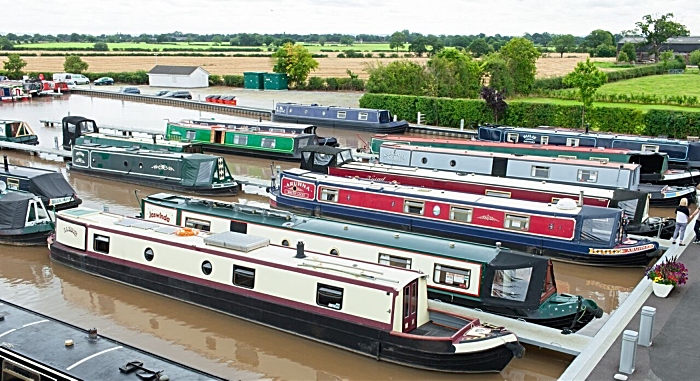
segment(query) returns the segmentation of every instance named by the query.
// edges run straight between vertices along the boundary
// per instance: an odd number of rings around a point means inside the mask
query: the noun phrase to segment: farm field
[[[259,49],[263,52],[267,52],[267,46],[232,46],[225,42],[218,46],[214,46],[213,43],[195,43],[189,44],[185,42],[163,44],[155,43],[128,43],[108,43],[109,50],[118,49],[132,49],[136,48],[145,49],[158,49],[171,48],[186,49],[195,51],[209,48],[238,50],[243,49]],[[303,45],[309,52],[316,53],[321,53],[321,50],[333,50],[338,52],[351,49],[371,52],[373,50],[377,50],[390,51],[389,43],[368,43],[364,44],[354,44],[350,46],[335,44],[327,44],[323,46],[316,44]],[[56,49],[74,49],[76,48],[89,49],[93,48],[94,43],[66,42],[60,43],[47,43],[25,44],[17,45],[17,47],[40,50],[49,48],[53,50]],[[408,48],[408,44],[406,44],[403,49],[399,49],[399,52],[406,52]]]
[[[652,109],[694,112],[700,112],[700,108],[687,107],[664,105],[648,105],[629,103],[616,103],[594,102],[592,106],[599,107],[610,107],[627,108],[638,109],[645,111]],[[581,101],[556,99],[550,98],[518,98],[510,100],[513,101],[539,103],[557,104],[564,105],[581,105]]]
[[[651,94],[668,96],[672,95],[681,96],[695,96],[700,97],[700,75],[696,74],[670,74],[649,76],[609,83],[602,86],[598,91],[600,94]]]

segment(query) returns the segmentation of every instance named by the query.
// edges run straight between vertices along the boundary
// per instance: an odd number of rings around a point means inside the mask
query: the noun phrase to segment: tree
[[[493,51],[493,48],[487,43],[485,39],[481,38],[476,38],[478,39],[473,40],[469,46],[468,49],[474,57],[480,57],[489,53]]]
[[[691,51],[689,58],[689,64],[692,65],[699,65],[700,63],[700,50],[696,50],[692,52]]]
[[[555,48],[555,52],[560,53],[560,57],[563,58],[563,53],[572,51],[576,46],[575,37],[569,33],[565,35],[556,35],[553,39],[551,43]]]
[[[108,51],[109,49],[107,43],[103,42],[96,42],[94,45],[93,49],[96,51]]]
[[[582,127],[585,127],[585,110],[591,108],[593,102],[595,91],[607,82],[607,74],[601,71],[587,58],[586,62],[579,62],[573,72],[566,75],[563,79],[563,83],[568,86],[573,87],[578,89],[578,94],[583,104],[582,117]]]
[[[531,41],[521,37],[517,37],[512,39],[501,48],[500,52],[513,82],[513,89],[516,93],[525,95],[529,94],[535,79],[536,69],[536,62],[540,55],[540,53]]]
[[[394,49],[398,52],[399,49],[403,49],[405,44],[407,41],[407,37],[404,33],[400,32],[397,31],[392,34],[390,38],[390,49]]]
[[[167,34],[158,34],[160,35],[156,36],[156,42],[159,43],[169,42],[170,40],[170,36]]]
[[[508,69],[506,62],[500,53],[491,53],[483,59],[483,69],[485,73],[488,73],[488,77],[489,87],[497,90],[505,96],[514,93],[514,86],[513,79]]]
[[[617,61],[620,62],[627,62],[631,61],[628,55],[625,51],[620,51],[619,55],[618,53]]]
[[[3,69],[7,72],[7,76],[11,79],[21,79],[24,74],[22,70],[28,63],[22,59],[19,54],[8,54],[8,60],[3,62]]]
[[[456,98],[477,98],[479,95],[479,89],[481,84],[482,68],[471,56],[453,49],[440,51],[427,62],[428,71],[431,76],[426,93],[430,96]]]
[[[274,36],[266,35],[263,37],[263,44],[267,46],[269,46],[273,44],[275,40]]]
[[[14,49],[14,45],[8,38],[3,36],[4,37],[0,37],[0,50],[12,50]]]
[[[644,38],[646,44],[649,48],[650,54],[654,54],[655,60],[658,63],[660,46],[670,38],[684,36],[688,36],[689,32],[685,25],[670,20],[674,17],[673,13],[668,13],[655,19],[650,15],[643,16],[642,21],[635,23],[637,32]]]
[[[222,42],[222,38],[219,36],[217,35],[212,38],[212,42],[214,46],[220,46]]]
[[[670,61],[674,59],[674,55],[673,51],[668,50],[660,53],[660,60],[661,60],[664,67],[667,67],[669,62]]]
[[[365,70],[369,75],[366,85],[366,91],[370,93],[379,93],[420,96],[424,94],[428,76],[426,72],[425,67],[409,60],[397,60],[386,65],[380,62],[376,65],[373,63],[366,64]]]
[[[319,46],[325,46],[326,41],[327,41],[325,37],[321,37],[318,39],[318,43],[321,45]]]
[[[601,44],[595,50],[594,55],[597,57],[615,57],[617,52],[615,46],[611,45],[607,45]]]
[[[422,57],[422,54],[427,52],[427,40],[425,37],[421,36],[416,38],[415,38],[411,44],[409,46],[409,51],[416,53],[418,57]]]
[[[589,35],[584,38],[583,46],[591,49],[595,49],[597,47],[602,44],[607,45],[614,45],[614,37],[611,32],[600,29],[595,29],[597,30],[592,31]]]
[[[496,125],[498,122],[499,116],[502,116],[505,112],[508,106],[505,100],[505,96],[504,94],[493,89],[494,88],[483,86],[480,92],[481,98],[485,100],[486,104],[493,113]]]
[[[272,70],[277,73],[287,73],[288,81],[291,86],[296,86],[305,82],[310,72],[318,68],[319,64],[306,49],[301,45],[296,45],[292,43],[286,43],[275,52],[271,56],[277,60]]]
[[[238,37],[234,37],[229,40],[229,45],[234,46],[239,46],[240,44],[239,38]]]
[[[628,42],[626,43],[625,43],[621,49],[621,52],[625,52],[628,59],[627,61],[634,62],[636,61],[636,51],[635,44]]]
[[[443,50],[444,49],[444,45],[443,43],[437,36],[433,35],[429,35],[426,39],[426,45],[428,45],[432,48],[428,51],[428,56],[433,56],[437,54]]]
[[[70,42],[80,42],[81,39],[80,35],[76,33],[72,33],[70,36]]]
[[[65,72],[78,74],[88,69],[89,65],[85,62],[77,55],[71,55],[66,57],[63,65]]]
[[[348,46],[353,45],[354,41],[354,38],[349,36],[345,36],[341,37],[339,42],[341,45],[345,45]]]

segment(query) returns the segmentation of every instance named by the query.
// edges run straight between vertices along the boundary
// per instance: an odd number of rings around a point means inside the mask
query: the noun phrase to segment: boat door
[[[226,129],[213,129],[212,131],[213,133],[211,138],[211,142],[214,143],[224,144],[225,130]]]
[[[408,333],[417,328],[418,295],[417,296],[418,288],[418,280],[416,279],[404,287],[403,294],[403,332]]]

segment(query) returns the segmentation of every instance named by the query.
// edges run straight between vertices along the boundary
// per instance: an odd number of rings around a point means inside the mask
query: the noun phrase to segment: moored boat
[[[4,182],[0,180],[0,244],[23,246],[43,245],[53,229],[53,225],[49,215],[44,205],[39,197],[27,192],[9,190]]]
[[[61,381],[86,380],[116,381],[121,380],[162,380],[223,381],[223,379],[115,340],[98,333],[96,328],[86,330],[6,301],[0,300],[0,329],[3,343],[0,347],[0,379],[5,380]]]
[[[270,245],[289,246],[294,242],[304,241],[306,251],[339,256],[397,267],[417,270],[434,276],[427,278],[429,298],[456,304],[556,328],[578,330],[595,318],[602,316],[602,311],[594,301],[574,295],[558,293],[551,260],[503,248],[458,241],[445,242],[443,238],[316,218],[298,216],[284,211],[240,204],[163,193],[148,196],[142,199],[142,215],[146,220],[213,232],[232,231],[270,238]],[[454,281],[454,274],[465,277],[463,282]],[[505,282],[506,279],[519,279],[519,282]]]
[[[301,123],[311,123],[319,126],[359,130],[380,133],[404,133],[408,127],[408,122],[392,120],[392,116],[389,110],[385,110],[331,106],[323,106],[315,104],[302,104],[279,102],[275,106],[271,119],[276,122]]]
[[[0,120],[0,142],[5,142],[18,143],[32,145],[38,145],[39,143],[37,135],[33,131],[27,122],[16,120]]]
[[[19,190],[32,193],[39,197],[47,208],[55,210],[62,210],[80,205],[82,201],[78,196],[72,187],[60,172],[44,169],[24,166],[10,165],[6,155],[3,155],[3,164],[0,168],[0,181],[5,181],[9,190]]]
[[[478,319],[431,310],[427,306],[426,275],[414,271],[320,254],[306,255],[303,242],[298,242],[296,249],[270,246],[269,239],[228,231],[216,234],[150,222],[82,208],[58,212],[55,239],[50,240],[50,255],[53,260],[79,270],[227,313],[247,320],[376,359],[422,369],[449,372],[500,372],[514,356],[521,357],[524,349],[514,334],[501,327],[482,325]]]
[[[72,151],[72,161],[67,164],[69,171],[107,179],[117,180],[123,182],[204,195],[235,195],[239,189],[239,185],[231,175],[223,157],[211,155],[153,151],[143,150],[136,148],[121,148],[88,143],[74,147]]]
[[[647,240],[630,240],[624,234],[622,210],[589,206],[580,206],[572,199],[562,199],[556,204],[547,204],[423,188],[419,188],[324,175],[298,169],[283,171],[279,182],[271,191],[270,202],[273,206],[341,219],[359,221],[373,225],[394,227],[410,231],[489,244],[501,241],[505,247],[562,260],[591,265],[620,266],[646,266],[653,257],[659,254],[658,243]]]

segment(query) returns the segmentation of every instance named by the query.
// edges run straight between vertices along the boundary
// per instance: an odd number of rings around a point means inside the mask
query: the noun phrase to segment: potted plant
[[[675,286],[685,284],[688,278],[688,271],[684,264],[678,261],[677,260],[677,256],[673,256],[664,260],[664,261],[655,265],[646,271],[646,275],[653,283],[653,288],[654,294],[660,297],[666,297]]]

